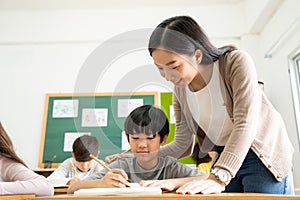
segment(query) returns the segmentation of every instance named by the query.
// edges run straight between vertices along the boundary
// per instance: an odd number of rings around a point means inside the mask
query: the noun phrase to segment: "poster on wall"
[[[118,117],[127,117],[131,111],[138,107],[143,105],[143,99],[119,99],[118,102]]]
[[[74,118],[78,116],[78,104],[79,104],[78,100],[54,100],[53,104],[53,108],[52,117],[55,118]]]
[[[97,109],[83,109],[82,112],[82,127],[107,127],[108,109],[106,108],[99,108]]]
[[[74,141],[79,137],[83,135],[91,135],[91,133],[89,132],[66,132],[64,135],[64,144],[63,151],[66,152],[72,152],[73,149],[72,148]]]

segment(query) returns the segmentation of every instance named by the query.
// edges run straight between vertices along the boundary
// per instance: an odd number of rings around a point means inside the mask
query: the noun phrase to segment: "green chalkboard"
[[[81,134],[89,134],[95,136],[99,140],[100,146],[100,153],[99,158],[104,160],[107,155],[109,155],[122,152],[122,132],[124,128],[124,121],[129,111],[138,105],[144,104],[157,105],[158,103],[158,92],[137,92],[135,93],[106,93],[84,94],[46,94],[42,135],[39,160],[38,166],[43,168],[50,160],[52,163],[52,167],[56,167],[67,158],[71,157],[70,144],[72,137],[77,137]]]
[[[173,93],[171,92],[164,92],[160,93],[160,99],[161,107],[165,112],[170,122],[170,131],[167,142],[166,142],[167,144],[173,141],[175,137],[175,123],[173,123],[171,122],[174,121],[174,117],[175,116],[169,116],[174,114],[172,113],[174,112],[170,112],[172,104],[172,97]],[[179,159],[179,162],[186,164],[195,164],[195,161],[190,157],[192,156],[189,156],[181,159]],[[173,118],[173,120],[172,121],[171,118]]]

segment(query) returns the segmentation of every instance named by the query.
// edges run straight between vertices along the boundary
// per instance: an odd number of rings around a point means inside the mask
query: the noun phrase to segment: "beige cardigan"
[[[234,177],[241,166],[249,149],[251,148],[275,177],[279,181],[288,174],[292,166],[292,155],[294,150],[289,140],[282,117],[275,109],[263,93],[258,84],[256,70],[253,61],[249,55],[239,50],[235,50],[223,56],[219,59],[219,68],[221,83],[221,89],[223,93],[224,104],[233,123],[233,129],[223,151],[215,165],[227,169]],[[174,87],[173,103],[176,119],[176,134],[174,142],[162,147],[160,151],[161,155],[169,155],[177,158],[181,158],[190,155],[193,147],[194,136],[199,130],[198,135],[205,136],[205,133],[201,130],[193,119],[186,98],[185,88]],[[200,136],[199,141],[203,141],[201,145],[201,151],[206,152],[212,149],[213,145],[210,141],[208,137],[204,138]]]

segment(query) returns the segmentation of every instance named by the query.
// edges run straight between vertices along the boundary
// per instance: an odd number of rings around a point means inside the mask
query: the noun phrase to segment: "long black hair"
[[[223,55],[231,51],[237,49],[233,46],[226,46],[219,48],[215,47],[209,40],[207,36],[202,29],[195,20],[188,16],[175,16],[177,17],[172,17],[165,20],[158,25],[152,33],[149,41],[148,48],[150,55],[152,56],[153,51],[158,48],[162,48],[169,51],[190,56],[194,55],[195,51],[198,49],[202,50],[203,56],[201,64],[208,64],[212,63],[217,60]]]

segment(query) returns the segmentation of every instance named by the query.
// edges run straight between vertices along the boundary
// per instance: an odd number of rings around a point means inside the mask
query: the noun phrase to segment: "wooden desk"
[[[21,195],[7,195],[1,196],[0,194],[0,199],[3,200],[23,200],[31,198],[34,198],[35,196],[35,194],[23,194]]]
[[[296,200],[296,199],[300,200],[300,196],[278,195],[265,194],[249,193],[223,193],[219,194],[201,195],[202,194],[194,195],[183,195],[172,193],[163,193],[162,195],[154,196],[83,196],[63,195],[59,195],[51,197],[40,197],[28,199],[29,200],[64,200],[68,199],[73,200],[94,200],[98,199],[102,200],[133,200],[131,199],[138,200],[278,200]]]
[[[66,187],[54,187],[54,195],[63,194],[67,194],[67,192],[68,188]]]

